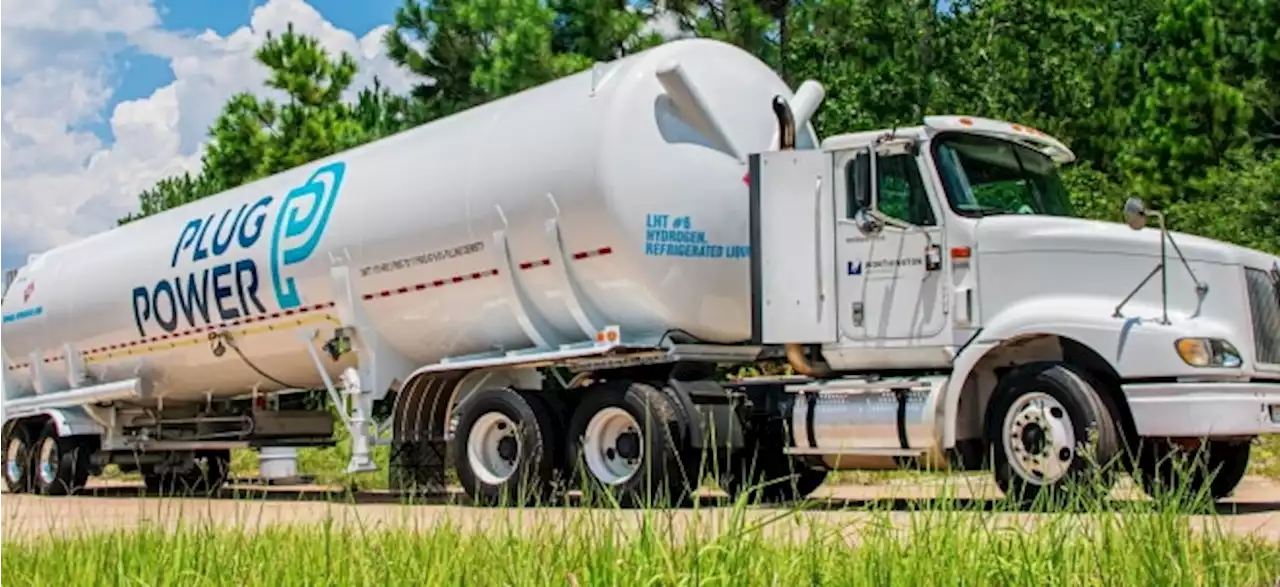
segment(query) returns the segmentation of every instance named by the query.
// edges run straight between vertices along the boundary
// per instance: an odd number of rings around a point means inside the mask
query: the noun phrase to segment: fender
[[[1178,338],[1189,336],[1221,337],[1234,342],[1238,339],[1227,325],[1213,318],[1175,316],[1171,311],[1169,324],[1160,323],[1160,308],[1134,300],[1126,308],[1127,317],[1113,317],[1117,300],[1074,296],[1040,296],[1006,307],[988,320],[973,342],[963,348],[953,361],[952,376],[947,386],[943,406],[944,414],[943,447],[955,447],[959,403],[962,391],[973,369],[988,353],[1016,340],[1041,336],[1052,336],[1074,340],[1095,352],[1122,378],[1165,377],[1183,375],[1205,377],[1239,377],[1241,370],[1196,368],[1186,365],[1176,353],[1174,345]]]
[[[73,407],[69,408],[55,408],[25,413],[14,417],[5,422],[6,429],[16,421],[46,418],[53,422],[59,437],[78,436],[84,435],[101,436],[106,435],[106,429],[91,418],[83,408]]]

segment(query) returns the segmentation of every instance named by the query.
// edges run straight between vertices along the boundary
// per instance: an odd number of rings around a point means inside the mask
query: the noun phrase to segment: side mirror
[[[1146,226],[1148,218],[1148,212],[1143,201],[1139,198],[1135,197],[1131,197],[1125,201],[1123,208],[1123,213],[1126,223],[1131,229],[1140,230]]]
[[[869,209],[864,207],[855,211],[853,219],[858,229],[864,234],[868,236],[872,236],[882,231],[884,224],[876,214]]]

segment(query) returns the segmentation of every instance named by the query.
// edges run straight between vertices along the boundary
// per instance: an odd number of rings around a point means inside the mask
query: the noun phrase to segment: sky
[[[22,265],[28,255],[109,229],[118,218],[136,209],[138,193],[166,176],[199,169],[199,157],[207,129],[226,100],[237,91],[262,91],[266,72],[252,57],[268,31],[283,31],[290,21],[297,31],[315,36],[328,51],[349,51],[361,67],[350,94],[371,83],[375,74],[394,91],[405,90],[416,81],[387,58],[380,40],[401,0],[5,0],[0,9],[0,248],[0,265],[6,270]]]

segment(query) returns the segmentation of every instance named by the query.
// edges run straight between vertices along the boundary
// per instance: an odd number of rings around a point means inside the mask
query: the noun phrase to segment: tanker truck
[[[477,504],[533,503],[575,488],[607,490],[630,502],[686,499],[709,472],[730,495],[772,502],[807,497],[836,470],[905,467],[990,471],[1008,499],[1019,501],[1107,486],[1117,474],[1131,474],[1150,492],[1186,487],[1223,499],[1242,478],[1254,439],[1280,431],[1280,257],[1165,229],[1164,216],[1134,198],[1123,206],[1124,224],[1075,217],[1056,169],[1075,157],[1062,141],[1023,124],[962,115],[928,116],[915,126],[818,137],[811,122],[825,95],[817,80],[790,89],[765,63],[729,44],[691,38],[668,43],[35,255],[11,275],[3,300],[5,482],[10,493],[73,494],[110,464],[138,473],[156,491],[211,491],[225,482],[232,448],[328,446],[350,438],[349,472],[375,471],[374,447],[388,445],[391,484],[403,490],[439,487],[449,467]],[[782,364],[783,371],[745,378],[724,373]]]

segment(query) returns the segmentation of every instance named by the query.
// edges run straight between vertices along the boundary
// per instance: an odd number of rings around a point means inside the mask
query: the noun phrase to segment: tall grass
[[[393,585],[782,585],[998,585],[1191,585],[1270,586],[1280,577],[1280,544],[1229,534],[1211,519],[1201,527],[1186,515],[1186,501],[1146,502],[1120,510],[1105,501],[1068,507],[1085,515],[990,515],[988,502],[969,502],[945,498],[925,503],[923,512],[882,503],[852,511],[816,512],[817,501],[791,508],[749,508],[744,498],[729,507],[655,510],[525,508],[453,510],[425,525],[412,518],[376,524],[338,515],[310,525],[260,527],[215,519],[197,523],[181,520],[131,531],[44,537],[7,542],[0,571],[8,585],[180,585],[184,586]]]

